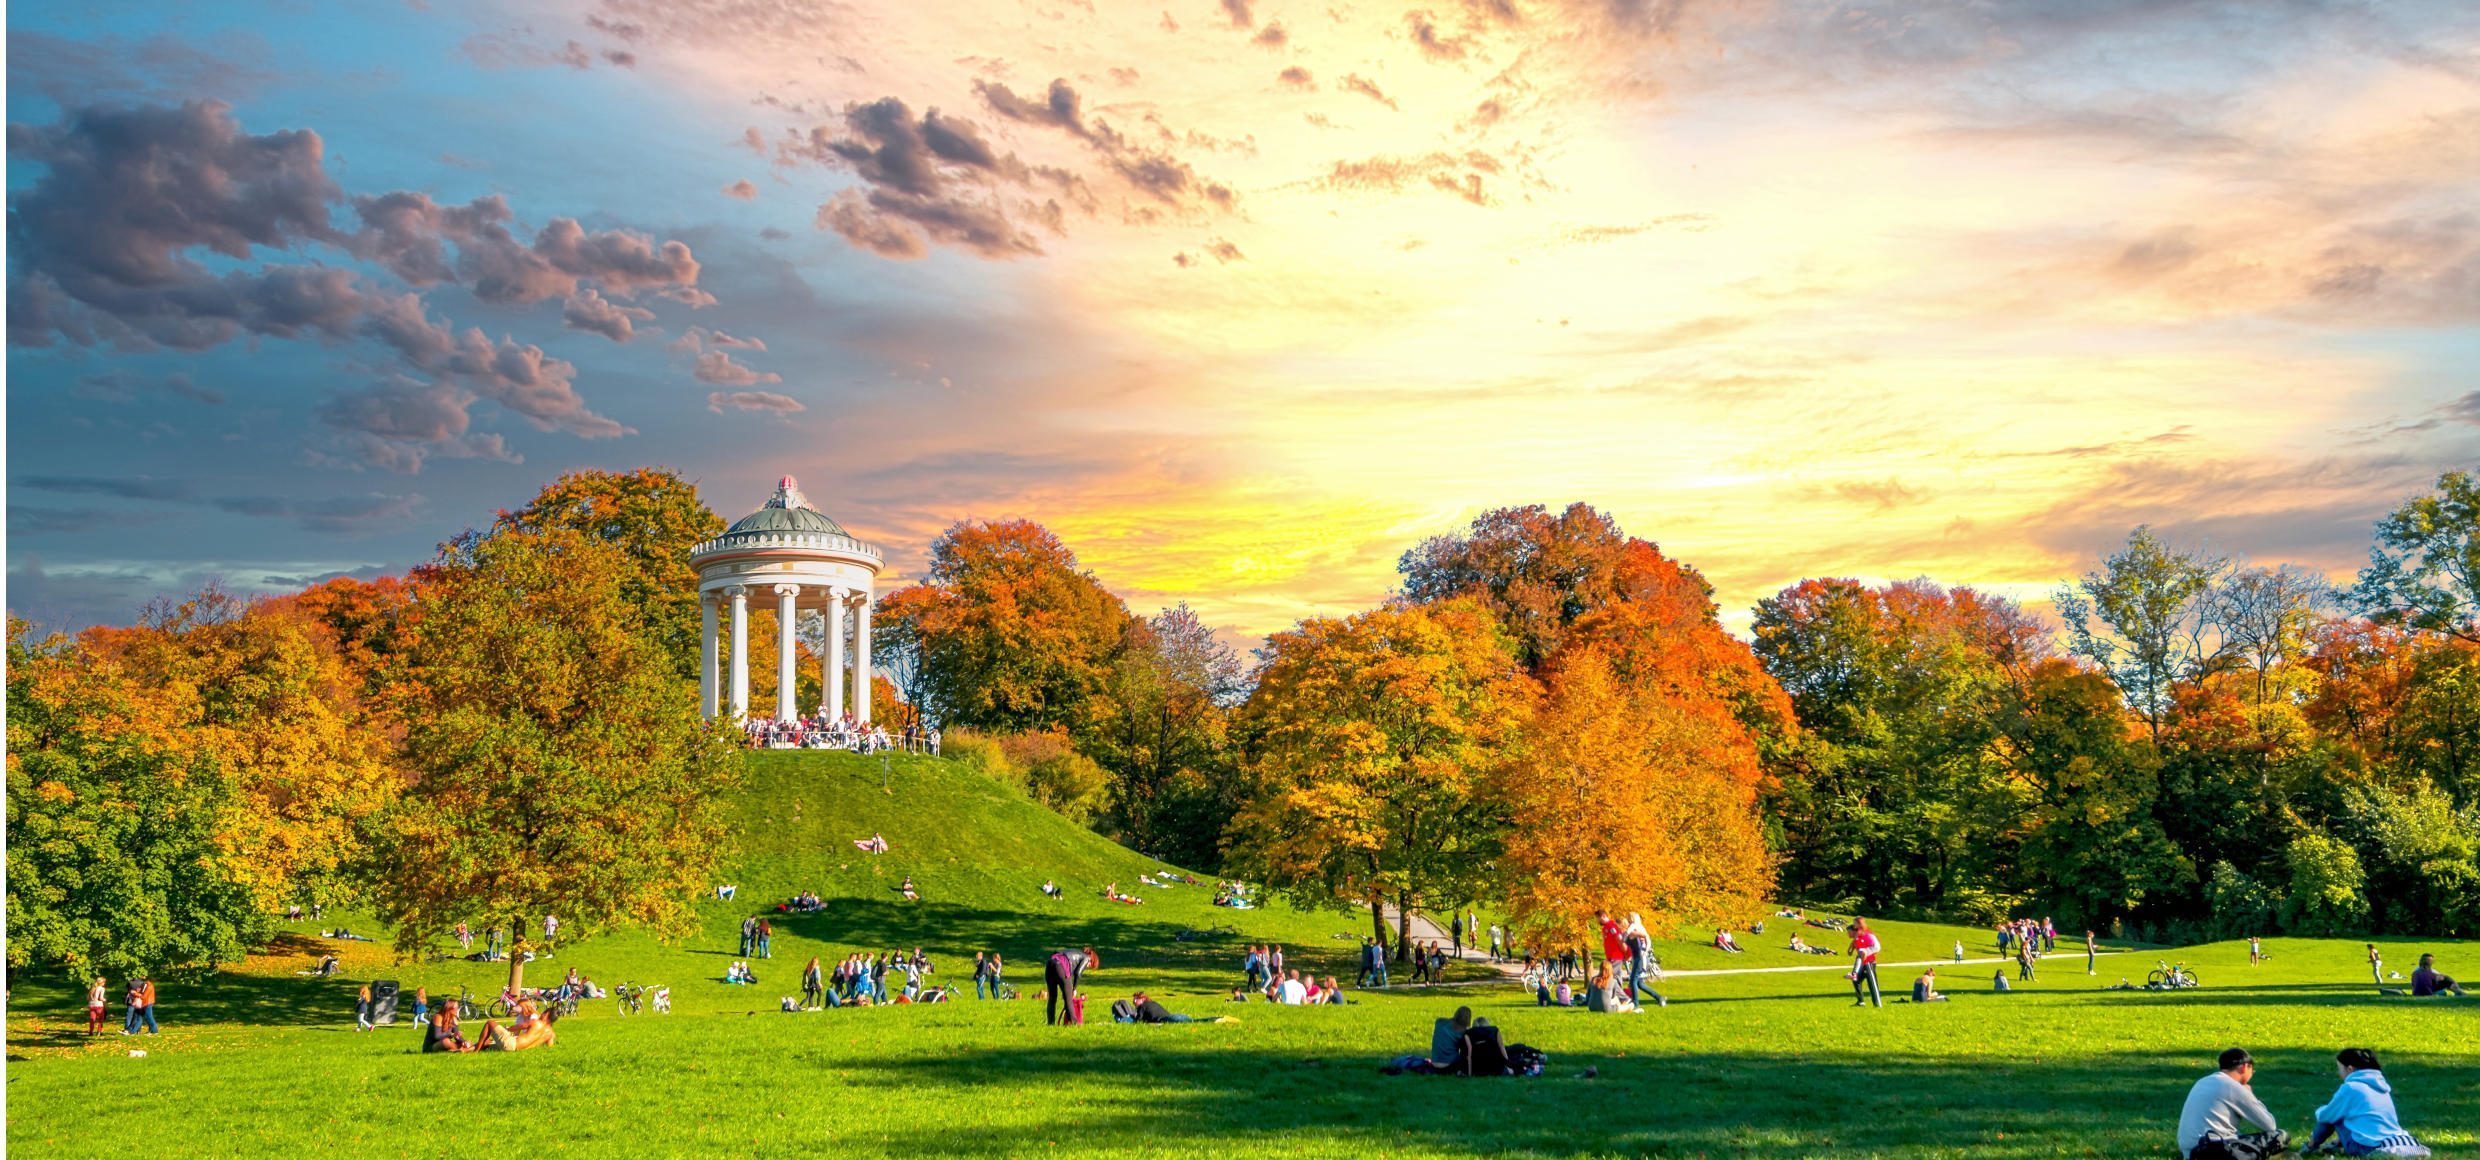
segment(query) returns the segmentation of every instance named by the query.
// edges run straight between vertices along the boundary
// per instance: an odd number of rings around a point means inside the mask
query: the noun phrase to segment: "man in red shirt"
[[[1596,911],[1596,918],[1603,940],[1606,961],[1616,968],[1632,957],[1632,953],[1627,945],[1620,925],[1605,911]]]

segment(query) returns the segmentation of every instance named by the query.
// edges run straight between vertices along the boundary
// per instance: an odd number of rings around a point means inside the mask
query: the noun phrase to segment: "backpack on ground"
[[[1128,1000],[1122,999],[1113,1002],[1110,1008],[1110,1013],[1115,1023],[1134,1023],[1138,1021],[1135,1006]]]
[[[1536,1077],[1543,1074],[1548,1064],[1548,1058],[1545,1053],[1531,1046],[1522,1044],[1509,1044],[1503,1049],[1511,1075]]]
[[[1066,1025],[1083,1025],[1085,1018],[1085,996],[1081,992],[1070,994],[1067,999],[1066,1008]]]

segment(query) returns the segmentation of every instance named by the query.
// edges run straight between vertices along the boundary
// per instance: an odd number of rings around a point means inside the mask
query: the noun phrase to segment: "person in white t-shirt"
[[[1289,1005],[1301,1005],[1306,1003],[1306,988],[1299,977],[1298,972],[1295,970],[1287,973],[1284,979],[1277,985],[1277,1002]]]

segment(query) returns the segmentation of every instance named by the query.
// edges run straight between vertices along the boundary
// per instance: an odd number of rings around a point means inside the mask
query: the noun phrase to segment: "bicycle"
[[[2201,986],[2197,976],[2182,963],[2174,965],[2157,959],[2157,968],[2148,977],[2147,989],[2159,990],[2195,988]]]
[[[483,1003],[476,1001],[469,988],[461,987],[458,995],[449,1001],[454,1005],[460,1019],[481,1019],[490,1017],[488,1007]]]
[[[623,982],[612,990],[621,1016],[627,1016],[641,1014],[646,988]]]

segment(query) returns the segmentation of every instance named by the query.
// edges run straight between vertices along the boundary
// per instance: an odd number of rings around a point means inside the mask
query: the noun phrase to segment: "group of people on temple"
[[[891,735],[886,728],[848,713],[834,718],[822,713],[790,721],[754,717],[743,724],[750,748],[787,748],[839,749],[865,754],[897,749],[937,756],[941,747],[940,730],[916,724],[903,727]]]

